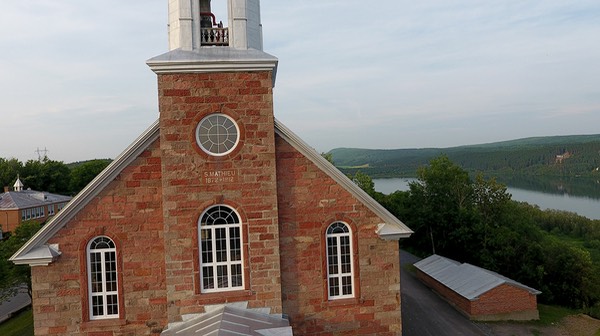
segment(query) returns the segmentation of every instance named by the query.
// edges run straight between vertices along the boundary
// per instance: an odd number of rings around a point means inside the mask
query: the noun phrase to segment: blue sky
[[[492,1],[459,0],[451,1],[411,1],[387,0],[368,2],[352,0],[295,1],[263,0],[261,4],[265,51],[280,58],[275,91],[275,116],[320,152],[340,147],[385,148],[445,147],[537,136],[600,133],[600,1],[514,0]],[[70,0],[6,1],[0,14],[0,135],[0,157],[15,157],[23,161],[37,158],[36,148],[47,148],[50,159],[68,162],[97,158],[114,158],[158,117],[156,76],[145,64],[146,60],[167,51],[166,15],[167,0],[114,0],[92,1]],[[225,23],[224,0],[213,0],[213,10]]]

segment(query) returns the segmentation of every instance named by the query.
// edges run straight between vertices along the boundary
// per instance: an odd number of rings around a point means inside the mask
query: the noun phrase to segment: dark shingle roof
[[[62,203],[70,201],[72,197],[49,193],[31,190],[18,191],[11,191],[0,194],[0,209],[5,210],[23,209],[59,203]]]

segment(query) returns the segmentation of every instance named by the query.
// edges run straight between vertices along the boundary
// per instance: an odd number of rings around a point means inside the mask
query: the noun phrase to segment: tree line
[[[381,150],[345,148],[335,149],[329,152],[340,169],[344,172],[354,174],[358,171],[366,172],[370,177],[384,177],[415,176],[420,166],[425,165],[430,160],[440,155],[445,155],[464,169],[470,172],[484,171],[487,175],[494,176],[519,175],[574,177],[600,177],[600,136],[595,136],[591,138],[561,137],[564,142],[551,141],[551,136],[546,142],[540,141],[533,143],[524,141],[472,146],[467,146],[448,148],[440,148]]]
[[[8,186],[11,190],[18,176],[25,187],[34,190],[66,195],[75,195],[80,191],[107,166],[112,161],[109,159],[97,159],[69,164],[59,161],[50,160],[47,156],[40,160],[30,160],[24,163],[14,158],[10,159],[0,158],[0,187]]]
[[[402,242],[403,247],[423,256],[435,253],[463,262],[467,262],[499,273],[542,291],[540,302],[585,309],[588,314],[600,317],[600,221],[561,211],[542,211],[538,207],[512,200],[505,185],[498,183],[494,178],[486,179],[481,173],[472,178],[469,173],[445,156],[439,156],[417,170],[417,182],[410,183],[408,191],[400,191],[387,195],[375,191],[373,182],[368,175],[359,172],[351,176],[356,183],[414,231],[412,237]]]

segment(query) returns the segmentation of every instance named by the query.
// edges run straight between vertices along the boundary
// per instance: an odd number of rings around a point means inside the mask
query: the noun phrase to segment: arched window
[[[330,300],[349,298],[354,298],[354,291],[353,252],[351,231],[348,225],[342,222],[334,222],[327,228],[326,235],[327,259],[328,291],[328,296]]]
[[[90,320],[113,318],[119,318],[118,282],[117,271],[117,256],[115,244],[111,239],[105,236],[100,236],[91,240],[87,248],[87,263],[89,303]]]
[[[242,226],[238,215],[232,208],[222,205],[210,207],[200,218],[199,223],[199,240],[201,292],[205,293],[236,290],[240,290],[244,288],[244,283],[242,245]]]

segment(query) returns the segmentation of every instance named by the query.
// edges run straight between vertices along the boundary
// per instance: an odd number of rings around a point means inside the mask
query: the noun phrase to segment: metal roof
[[[161,333],[164,336],[176,335],[183,336],[193,335],[218,336],[233,335],[252,336],[256,335],[291,336],[293,335],[292,329],[289,325],[289,321],[279,316],[271,315],[248,309],[235,308],[230,306],[224,306],[224,307],[171,327]]]
[[[13,210],[30,208],[71,201],[72,197],[49,193],[31,190],[25,190],[21,191],[9,191],[0,194],[0,210]]]
[[[518,282],[491,271],[466,263],[462,264],[456,261],[437,255],[433,255],[414,264],[416,268],[457,293],[467,299],[473,301],[483,294],[503,284],[505,284],[523,289],[535,295],[541,294],[541,292]]]

